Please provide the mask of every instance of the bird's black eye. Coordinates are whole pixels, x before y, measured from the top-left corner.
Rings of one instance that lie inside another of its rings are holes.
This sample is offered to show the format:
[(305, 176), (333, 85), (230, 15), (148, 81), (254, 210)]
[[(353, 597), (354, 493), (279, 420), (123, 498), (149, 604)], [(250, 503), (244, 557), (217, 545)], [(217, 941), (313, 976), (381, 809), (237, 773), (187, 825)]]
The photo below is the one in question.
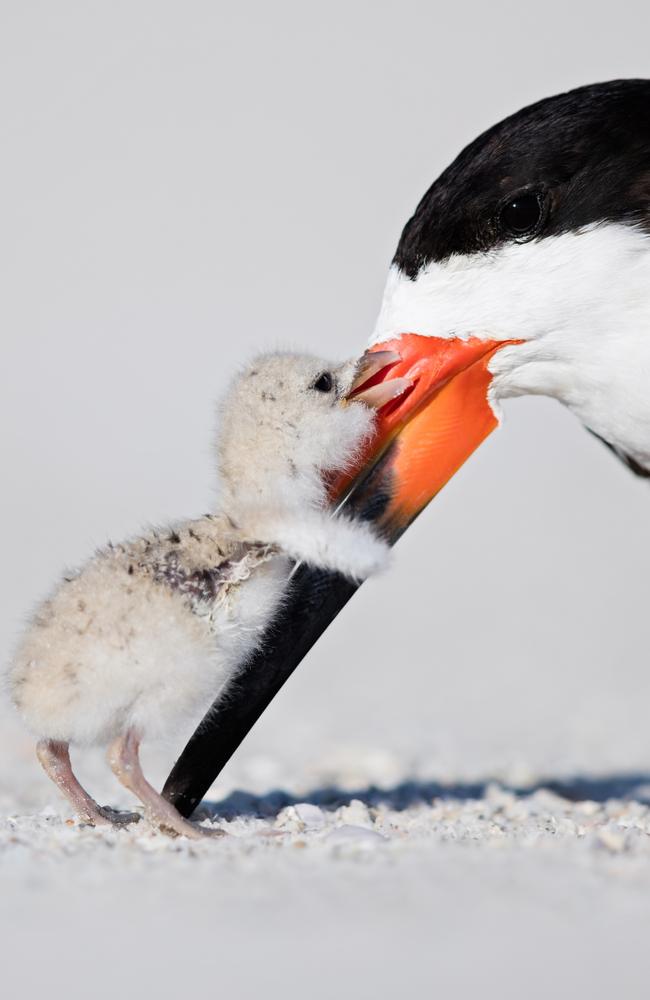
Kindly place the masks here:
[(328, 371), (321, 373), (313, 384), (312, 388), (317, 391), (327, 393), (333, 389), (334, 381), (332, 374)]
[(544, 200), (538, 192), (527, 192), (513, 198), (503, 205), (500, 212), (500, 223), (502, 231), (509, 236), (520, 239), (534, 235), (539, 230), (544, 214)]

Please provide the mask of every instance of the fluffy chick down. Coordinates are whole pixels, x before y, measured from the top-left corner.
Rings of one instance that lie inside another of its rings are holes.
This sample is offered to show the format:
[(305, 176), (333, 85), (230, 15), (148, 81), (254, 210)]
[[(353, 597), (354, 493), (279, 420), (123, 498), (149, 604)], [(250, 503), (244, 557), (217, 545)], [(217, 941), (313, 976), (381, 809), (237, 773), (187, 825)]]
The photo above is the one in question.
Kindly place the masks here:
[(214, 514), (100, 549), (81, 569), (66, 576), (36, 611), (7, 674), (11, 697), (29, 727), (41, 738), (69, 743), (106, 745), (121, 733), (133, 730), (141, 737), (157, 737), (203, 712), (245, 664), (286, 593), (294, 559), (361, 579), (384, 566), (388, 549), (367, 525), (330, 516), (324, 474), (346, 468), (373, 429), (373, 412), (361, 403), (344, 404), (343, 397), (354, 376), (353, 364), (328, 369), (319, 358), (286, 354), (260, 357), (236, 379), (222, 407), (222, 428), (218, 444), (222, 499)]

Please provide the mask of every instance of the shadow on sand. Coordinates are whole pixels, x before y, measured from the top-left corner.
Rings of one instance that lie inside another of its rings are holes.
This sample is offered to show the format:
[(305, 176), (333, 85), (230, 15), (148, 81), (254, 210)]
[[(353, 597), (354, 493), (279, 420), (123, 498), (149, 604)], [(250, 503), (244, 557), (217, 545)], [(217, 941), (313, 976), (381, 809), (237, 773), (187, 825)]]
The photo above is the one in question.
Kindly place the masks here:
[(316, 788), (302, 796), (295, 796), (279, 789), (260, 796), (237, 790), (218, 802), (205, 800), (196, 811), (205, 816), (229, 819), (239, 816), (273, 818), (287, 806), (306, 802), (332, 810), (358, 799), (370, 807), (383, 805), (392, 810), (401, 811), (418, 804), (430, 804), (433, 799), (473, 800), (483, 798), (489, 786), (494, 784), (519, 797), (524, 797), (544, 789), (573, 802), (588, 800), (602, 803), (612, 799), (632, 800), (650, 804), (650, 773), (622, 773), (602, 776), (588, 776), (580, 775), (559, 779), (548, 778), (526, 787), (518, 787), (490, 780), (473, 783), (444, 784), (433, 781), (405, 781), (389, 788), (370, 786), (351, 791), (332, 786)]

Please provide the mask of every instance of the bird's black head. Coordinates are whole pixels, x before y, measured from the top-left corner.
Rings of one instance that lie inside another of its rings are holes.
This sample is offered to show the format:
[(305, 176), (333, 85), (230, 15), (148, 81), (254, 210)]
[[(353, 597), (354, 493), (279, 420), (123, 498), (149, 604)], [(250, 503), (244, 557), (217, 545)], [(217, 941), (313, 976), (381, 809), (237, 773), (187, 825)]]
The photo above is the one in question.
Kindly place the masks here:
[(650, 80), (622, 80), (588, 86), (537, 102), (490, 128), (464, 149), (425, 194), (403, 232), (393, 262), (412, 279), (427, 262), (444, 260), (453, 254), (466, 254), (490, 250), (510, 241), (523, 241), (575, 230), (597, 221), (636, 222), (647, 227), (650, 214)]
[(383, 302), (371, 344), (380, 349), (400, 350), (404, 333), (420, 337), (420, 353), (442, 357), (457, 350), (459, 364), (464, 360), (460, 346), (474, 339), (497, 348), (489, 363), (489, 402), (497, 414), (502, 398), (528, 394), (552, 396), (567, 405), (583, 423), (636, 464), (650, 470), (650, 408), (646, 376), (650, 363), (650, 80), (622, 80), (585, 87), (540, 101), (505, 119), (472, 142), (431, 186), (403, 231), (387, 282)]

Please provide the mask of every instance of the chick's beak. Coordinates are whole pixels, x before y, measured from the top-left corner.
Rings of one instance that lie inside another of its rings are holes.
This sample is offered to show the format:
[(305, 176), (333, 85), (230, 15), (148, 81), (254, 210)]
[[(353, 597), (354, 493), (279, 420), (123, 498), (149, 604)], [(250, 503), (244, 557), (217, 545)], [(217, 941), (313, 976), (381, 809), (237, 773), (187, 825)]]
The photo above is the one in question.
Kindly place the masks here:
[(338, 500), (353, 495), (370, 476), (373, 481), (373, 490), (384, 494), (384, 506), (378, 524), (388, 539), (395, 540), (496, 426), (497, 420), (488, 401), (488, 390), (491, 377), (487, 367), (490, 357), (505, 343), (474, 338), (465, 340), (436, 338), (413, 334), (404, 334), (371, 349), (364, 355), (349, 393), (349, 399), (361, 400), (378, 409), (376, 431), (354, 471), (334, 483), (334, 492)]
[(349, 401), (362, 402), (371, 407), (378, 410), (402, 396), (412, 387), (413, 381), (407, 377), (393, 377), (390, 370), (402, 360), (396, 351), (388, 350), (377, 350), (363, 355), (356, 367), (355, 376), (346, 396)]

